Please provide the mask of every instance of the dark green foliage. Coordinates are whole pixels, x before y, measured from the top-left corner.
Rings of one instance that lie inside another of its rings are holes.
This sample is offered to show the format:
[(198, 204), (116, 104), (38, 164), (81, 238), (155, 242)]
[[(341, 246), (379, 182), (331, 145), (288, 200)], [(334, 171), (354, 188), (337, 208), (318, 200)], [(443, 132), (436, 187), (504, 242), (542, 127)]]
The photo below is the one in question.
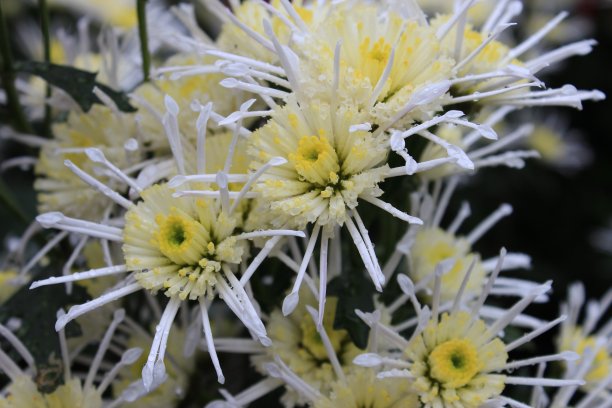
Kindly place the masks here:
[(107, 86), (96, 81), (97, 73), (85, 71), (68, 66), (54, 64), (34, 61), (16, 62), (15, 67), (18, 72), (31, 74), (40, 77), (52, 85), (61, 89), (70, 95), (79, 105), (85, 112), (89, 111), (94, 103), (102, 104), (102, 101), (93, 93), (94, 87), (97, 87), (110, 97), (120, 110), (124, 112), (133, 112), (137, 110), (129, 102), (128, 98), (124, 93), (116, 91)]
[(333, 328), (337, 330), (343, 329), (347, 330), (351, 339), (358, 348), (365, 349), (368, 342), (369, 328), (355, 313), (356, 309), (366, 312), (370, 312), (374, 310), (373, 295), (375, 291), (374, 287), (368, 276), (356, 276), (359, 269), (354, 269), (350, 276), (344, 271), (342, 275), (332, 280), (328, 285), (328, 294), (337, 297), (338, 301)]

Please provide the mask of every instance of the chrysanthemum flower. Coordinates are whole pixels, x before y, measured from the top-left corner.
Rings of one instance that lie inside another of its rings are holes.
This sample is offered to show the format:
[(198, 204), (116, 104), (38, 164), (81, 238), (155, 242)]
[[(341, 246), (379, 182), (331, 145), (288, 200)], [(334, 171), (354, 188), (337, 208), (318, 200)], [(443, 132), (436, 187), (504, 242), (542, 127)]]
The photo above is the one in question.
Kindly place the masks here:
[[(252, 361), (259, 369), (265, 373), (264, 365), (269, 362), (273, 362), (276, 356), (282, 359), (292, 371), (304, 381), (324, 394), (328, 394), (335, 379), (334, 370), (328, 356), (327, 346), (322, 343), (316, 325), (305, 306), (306, 303), (316, 304), (316, 300), (311, 296), (305, 296), (297, 310), (291, 316), (284, 316), (279, 309), (272, 312), (266, 326), (273, 345), (265, 349), (265, 355), (259, 356), (253, 356)], [(358, 350), (345, 330), (333, 330), (333, 323), (336, 311), (337, 299), (328, 297), (323, 322), (323, 329), (327, 334), (332, 348), (337, 357), (339, 364), (344, 367), (350, 366), (354, 357), (358, 354)], [(299, 402), (304, 403), (304, 398), (289, 388), (282, 399), (287, 406), (292, 406)]]
[[(59, 331), (59, 335), (64, 383), (49, 393), (42, 393), (34, 381), (38, 373), (33, 356), (23, 343), (5, 326), (0, 325), (0, 334), (14, 349), (19, 357), (26, 363), (27, 367), (23, 369), (4, 352), (0, 349), (0, 368), (11, 380), (4, 395), (0, 396), (0, 408), (101, 408), (105, 406), (120, 406), (125, 396), (123, 394), (108, 402), (103, 395), (114, 380), (121, 369), (134, 363), (142, 353), (142, 349), (132, 348), (123, 352), (118, 361), (114, 363), (101, 380), (96, 380), (102, 363), (109, 348), (110, 342), (118, 326), (124, 318), (125, 312), (121, 309), (115, 312), (111, 323), (101, 339), (89, 369), (82, 378), (76, 373), (72, 372), (75, 355), (69, 354), (63, 329)], [(60, 312), (58, 317), (64, 313)]]
[[(407, 104), (413, 93), (422, 86), (445, 80), (451, 76), (452, 60), (440, 52), (440, 44), (432, 28), (423, 24), (413, 15), (406, 16), (400, 10), (396, 10), (388, 3), (344, 2), (333, 6), (324, 20), (306, 34), (295, 51), (300, 56), (303, 91), (312, 97), (325, 100), (330, 97), (329, 90), (338, 74), (339, 81), (336, 97), (344, 102), (348, 99), (358, 110), (371, 111), (373, 123), (380, 124), (390, 119)], [(413, 111), (403, 119), (404, 123), (412, 118), (430, 118), (430, 111), (438, 109), (440, 101), (433, 100), (433, 106), (427, 105)], [(334, 73), (334, 57), (339, 59), (339, 73)], [(340, 51), (335, 57), (337, 45)]]
[[(496, 270), (489, 278), (479, 298), (473, 302), (463, 300), (465, 284), (462, 284), (448, 312), (440, 312), (440, 277), (436, 275), (436, 280), (431, 311), (427, 307), (421, 307), (414, 297), (414, 286), (405, 275), (397, 278), (403, 291), (413, 298), (419, 323), (408, 340), (387, 326), (382, 324), (370, 314), (360, 313), (362, 319), (392, 344), (386, 354), (367, 353), (356, 357), (355, 364), (372, 367), (386, 367), (378, 373), (378, 378), (401, 378), (412, 383), (423, 407), (437, 407), (441, 406), (475, 408), (487, 403), (505, 403), (517, 408), (522, 404), (501, 394), (507, 384), (519, 385), (568, 386), (581, 384), (581, 381), (519, 377), (503, 374), (504, 371), (548, 361), (563, 360), (576, 360), (577, 354), (568, 352), (508, 362), (508, 352), (525, 343), (562, 321), (564, 317), (540, 326), (517, 340), (507, 344), (499, 334), (507, 326), (532, 302), (550, 289), (550, 282), (530, 290), (513, 306), (491, 323), (485, 322), (480, 316), (480, 311), (501, 268), (505, 252), (502, 251)], [(402, 351), (401, 356), (395, 353), (394, 348)]]
[(336, 299), (332, 297), (328, 298), (329, 304), (325, 311), (324, 322), (322, 326), (318, 324), (318, 312), (307, 303), (316, 303), (316, 298), (303, 293), (297, 311), (288, 317), (284, 317), (280, 310), (273, 310), (267, 325), (272, 342), (272, 346), (264, 350), (251, 340), (237, 339), (223, 339), (218, 347), (225, 351), (239, 353), (253, 353), (252, 360), (259, 371), (266, 376), (263, 380), (236, 395), (232, 395), (222, 389), (225, 401), (213, 401), (206, 408), (227, 408), (247, 405), (278, 387), (284, 384), (286, 392), (281, 399), (283, 406), (292, 407), (304, 405), (320, 408), (339, 406), (350, 408), (369, 406), (381, 408), (417, 407), (418, 402), (415, 394), (411, 392), (410, 384), (392, 381), (388, 383), (377, 380), (373, 373), (355, 366), (350, 363), (359, 351), (349, 338), (346, 330), (336, 330), (332, 328), (333, 317), (335, 313)]
[[(90, 173), (94, 173), (97, 167), (95, 163), (88, 159), (85, 153), (85, 148), (99, 148), (117, 167), (125, 169), (141, 160), (133, 115), (115, 112), (107, 106), (94, 105), (88, 113), (80, 112), (70, 112), (67, 122), (53, 125), (54, 140), (45, 141), (41, 149), (35, 171), (38, 176), (34, 186), (38, 192), (39, 212), (63, 211), (66, 215), (99, 220), (111, 201), (102, 199), (68, 167), (63, 164), (66, 159)], [(112, 187), (118, 188), (120, 184), (110, 174), (102, 174), (102, 179)]]
[(332, 384), (332, 391), (328, 397), (323, 397), (312, 404), (313, 408), (333, 408), (337, 407), (356, 408), (366, 407), (377, 408), (417, 408), (421, 406), (416, 393), (412, 390), (412, 385), (400, 379), (382, 381), (378, 379), (373, 371), (364, 369), (353, 368), (347, 373), (345, 381), (337, 381)]
[[(309, 388), (316, 389), (323, 395), (329, 395), (336, 380), (338, 370), (350, 370), (353, 358), (357, 355), (359, 350), (352, 342), (346, 330), (337, 330), (332, 327), (336, 311), (337, 297), (327, 297), (328, 306), (325, 310), (323, 326), (317, 327), (316, 315), (312, 315), (312, 305), (317, 303), (317, 298), (303, 289), (298, 307), (290, 316), (284, 316), (280, 309), (275, 309), (265, 318), (266, 328), (271, 341), (271, 346), (265, 348), (253, 340), (241, 338), (227, 338), (218, 340), (215, 347), (225, 352), (251, 354), (251, 362), (260, 373), (266, 377), (257, 384), (237, 395), (231, 396), (225, 391), (221, 392), (227, 400), (245, 405), (283, 385), (283, 381), (270, 377), (267, 368), (269, 364), (276, 364), (277, 359), (283, 361), (289, 371)], [(300, 388), (296, 389), (286, 383), (285, 392), (280, 400), (287, 407), (294, 407), (312, 402), (308, 395), (302, 393)], [(217, 401), (209, 406), (216, 406), (221, 401)]]
[[(588, 389), (592, 388), (601, 381), (609, 381), (612, 376), (612, 359), (610, 355), (609, 344), (612, 337), (609, 320), (604, 320), (612, 300), (612, 291), (608, 291), (599, 301), (595, 300), (588, 301), (585, 318), (580, 322), (580, 315), (585, 299), (584, 287), (580, 282), (569, 286), (568, 302), (562, 305), (561, 312), (568, 315), (568, 319), (561, 325), (561, 330), (558, 339), (558, 348), (564, 350), (572, 350), (582, 355), (581, 359), (574, 363), (576, 366), (587, 365), (586, 371), (583, 378), (587, 383), (584, 388)], [(587, 364), (587, 354), (590, 354), (591, 362)], [(574, 371), (572, 367), (567, 367), (568, 371)]]
[[(122, 244), (124, 263), (37, 282), (31, 287), (82, 280), (101, 276), (127, 274), (125, 278), (109, 291), (87, 303), (73, 307), (55, 324), (58, 330), (76, 317), (142, 289), (155, 293), (161, 291), (170, 297), (158, 324), (149, 356), (143, 370), (144, 388), (150, 389), (162, 382), (165, 377), (164, 357), (170, 329), (179, 307), (186, 299), (199, 301), (205, 335), (220, 382), (224, 380), (214, 349), (207, 310), (210, 302), (217, 293), (261, 343), (269, 344), (265, 328), (244, 286), (262, 260), (258, 257), (248, 266), (246, 240), (271, 236), (271, 242), (276, 245), (282, 236), (305, 236), (302, 232), (287, 230), (266, 230), (243, 232), (240, 228), (243, 218), (239, 203), (249, 193), (250, 185), (269, 167), (283, 162), (274, 160), (263, 170), (253, 175), (224, 173), (205, 174), (206, 111), (198, 122), (198, 146), (191, 152), (197, 154), (196, 167), (202, 174), (184, 177), (182, 181), (216, 183), (218, 190), (175, 193), (173, 188), (164, 183), (143, 188), (109, 161), (101, 150), (91, 149), (85, 151), (91, 160), (113, 170), (122, 181), (135, 190), (142, 200), (136, 204), (69, 162), (84, 181), (125, 209), (126, 213), (119, 218), (96, 223), (69, 217), (59, 212), (41, 214), (37, 219), (45, 228), (54, 228)], [(167, 111), (164, 122), (179, 174), (185, 174), (186, 162), (177, 123), (178, 107), (171, 97), (166, 97)], [(227, 186), (230, 181), (246, 182), (241, 190), (231, 194)], [(241, 264), (245, 268), (239, 281), (236, 275)], [(263, 250), (264, 257), (274, 245), (270, 245)], [(230, 168), (233, 151), (228, 153)]]
[[(314, 225), (301, 270), (291, 293), (287, 298), (284, 308), (284, 313), (290, 313), (297, 303), (299, 288), (314, 246), (322, 229), (321, 252), (321, 287), (319, 294), (324, 299), (325, 292), (327, 260), (327, 247), (331, 233), (336, 226), (346, 225), (370, 276), (376, 287), (381, 289), (384, 281), (372, 244), (357, 210), (358, 205), (361, 200), (370, 202), (398, 218), (411, 223), (421, 223), (418, 218), (410, 216), (378, 198), (383, 193), (378, 187), (378, 183), (397, 174), (405, 174), (405, 168), (392, 169), (386, 164), (389, 151), (389, 141), (385, 133), (371, 132), (367, 123), (368, 116), (348, 106), (341, 106), (335, 109), (323, 103), (297, 101), (291, 96), (285, 106), (276, 110), (270, 121), (251, 135), (249, 152), (254, 159), (252, 166), (258, 170), (272, 157), (286, 158), (286, 163), (275, 167), (262, 176), (254, 187), (275, 217), (271, 222), (278, 227), (305, 228), (309, 223)], [(419, 171), (419, 165), (415, 164), (413, 171)]]
[[(609, 349), (610, 343), (610, 319), (603, 321), (612, 299), (610, 290), (599, 301), (593, 300), (588, 302), (585, 318), (579, 324), (581, 310), (585, 300), (584, 286), (580, 283), (574, 283), (568, 289), (568, 301), (562, 305), (561, 310), (568, 316), (561, 326), (560, 335), (557, 339), (557, 348), (562, 349), (568, 349), (578, 353), (579, 357), (576, 361), (569, 361), (562, 364), (563, 379), (578, 380), (584, 380), (583, 384), (564, 387), (550, 394), (541, 387), (534, 388), (529, 405), (536, 408), (561, 408), (569, 406), (579, 408), (592, 408), (609, 407), (612, 403), (612, 366)], [(542, 376), (546, 370), (546, 363), (541, 363), (538, 368), (538, 376)]]
[(453, 15), (439, 16), (430, 22), (442, 44), (442, 52), (455, 59), (453, 86), (450, 91), (453, 96), (448, 103), (477, 102), (485, 105), (532, 106), (569, 106), (581, 109), (583, 100), (600, 100), (605, 97), (601, 91), (581, 91), (565, 87), (532, 91), (528, 89), (536, 86), (543, 87), (542, 83), (535, 75), (544, 68), (576, 55), (584, 55), (590, 52), (594, 44), (591, 40), (581, 41), (552, 50), (526, 60), (520, 60), (527, 52), (533, 48), (566, 17), (568, 13), (560, 13), (523, 41), (513, 47), (497, 40), (502, 31), (509, 27), (508, 22), (521, 11), (520, 2), (497, 2), (491, 11), (482, 27), (476, 29), (467, 22), (467, 13), (475, 1), (466, 1), (454, 10)]
[(593, 152), (591, 152), (579, 133), (574, 129), (569, 128), (568, 124), (564, 122), (563, 117), (557, 113), (550, 116), (546, 121), (536, 116), (532, 119), (535, 123), (534, 130), (530, 136), (524, 140), (524, 144), (530, 148), (539, 152), (542, 159), (545, 163), (562, 172), (570, 172), (579, 170), (589, 165), (593, 158)]
[(262, 24), (262, 20), (269, 19), (276, 34), (284, 45), (291, 41), (292, 27), (305, 27), (318, 26), (328, 10), (328, 6), (320, 3), (315, 6), (312, 2), (299, 0), (291, 3), (284, 0), (274, 0), (268, 3), (250, 0), (232, 5), (231, 11), (219, 0), (205, 0), (204, 2), (211, 12), (224, 22), (216, 42), (217, 46), (220, 50), (263, 61), (274, 63), (278, 62), (278, 56), (265, 38), (265, 34)]
[[(484, 285), (488, 275), (493, 272), (498, 260), (497, 256), (486, 260), (481, 260), (481, 255), (473, 250), (472, 246), (478, 241), (500, 220), (512, 213), (512, 207), (506, 203), (502, 205), (468, 233), (461, 236), (458, 232), (466, 218), (470, 216), (470, 206), (465, 202), (448, 227), (442, 228), (441, 223), (445, 216), (448, 204), (459, 181), (458, 176), (448, 180), (435, 197), (425, 193), (421, 194), (417, 193), (413, 194), (411, 208), (418, 213), (424, 224), (409, 227), (397, 244), (394, 252), (382, 268), (385, 276), (388, 280), (401, 264), (401, 260), (405, 257), (408, 274), (414, 282), (416, 292), (422, 294), (421, 299), (429, 302), (434, 289), (435, 275), (441, 273), (440, 299), (443, 304), (452, 301), (465, 279), (467, 285), (463, 289), (467, 298), (476, 298)], [(519, 279), (501, 278), (495, 279), (495, 286), (491, 289), (491, 294), (506, 296), (510, 295), (519, 296), (526, 290), (533, 289), (534, 283)], [(531, 265), (529, 256), (519, 252), (505, 255), (504, 269), (527, 268)], [(394, 308), (400, 305), (396, 302)]]

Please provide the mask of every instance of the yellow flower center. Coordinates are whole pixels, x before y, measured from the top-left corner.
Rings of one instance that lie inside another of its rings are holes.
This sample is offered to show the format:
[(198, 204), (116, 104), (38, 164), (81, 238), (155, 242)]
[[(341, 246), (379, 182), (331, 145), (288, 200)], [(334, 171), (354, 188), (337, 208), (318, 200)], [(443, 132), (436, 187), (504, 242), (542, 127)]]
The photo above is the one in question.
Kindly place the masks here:
[[(605, 346), (599, 348), (596, 353), (592, 364), (589, 371), (585, 377), (585, 380), (590, 383), (596, 383), (603, 380), (608, 377), (612, 362)], [(597, 345), (597, 339), (593, 335), (579, 340), (576, 345), (576, 352), (581, 355), (585, 352), (587, 348), (594, 349)]]
[(446, 388), (459, 388), (469, 383), (482, 367), (476, 348), (470, 341), (463, 339), (451, 339), (435, 347), (428, 359), (431, 376), (442, 384)]
[(337, 173), (340, 169), (336, 152), (325, 136), (302, 136), (298, 143), (298, 148), (295, 152), (288, 155), (291, 162), (293, 163), (298, 174), (306, 180), (312, 183), (324, 186), (338, 181), (338, 177)]
[[(205, 242), (202, 238), (207, 237), (208, 233), (200, 234), (203, 229), (202, 225), (195, 221), (193, 218), (175, 212), (167, 216), (160, 214), (156, 216), (155, 220), (158, 225), (158, 229), (153, 235), (153, 243), (157, 245), (161, 253), (178, 265), (193, 265), (199, 262), (202, 258), (205, 252)], [(209, 245), (207, 249), (211, 249)]]

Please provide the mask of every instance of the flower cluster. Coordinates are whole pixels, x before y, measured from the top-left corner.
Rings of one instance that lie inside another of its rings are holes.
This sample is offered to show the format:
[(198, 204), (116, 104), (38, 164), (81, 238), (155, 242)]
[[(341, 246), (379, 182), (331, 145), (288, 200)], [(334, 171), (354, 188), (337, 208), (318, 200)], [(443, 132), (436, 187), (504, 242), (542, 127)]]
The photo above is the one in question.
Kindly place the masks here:
[[(398, 408), (559, 407), (604, 407), (612, 402), (611, 324), (605, 318), (612, 294), (588, 304), (584, 324), (579, 321), (585, 294), (580, 284), (573, 286), (559, 318), (549, 321), (524, 313), (533, 304), (549, 302), (552, 282), (533, 281), (511, 271), (531, 268), (530, 255), (503, 249), (494, 257), (478, 252), (478, 240), (513, 211), (506, 203), (469, 229), (470, 205), (465, 201), (449, 221), (457, 189), (479, 180), (472, 175), (493, 166), (524, 167), (527, 159), (540, 157), (557, 164), (576, 151), (532, 113), (541, 106), (582, 108), (584, 102), (604, 99), (601, 91), (546, 86), (544, 68), (592, 51), (593, 40), (556, 46), (565, 12), (539, 24), (530, 22), (523, 39), (508, 34), (521, 9), (521, 1), (405, 2), (353, 0), (330, 2), (274, 0), (202, 1), (207, 23), (198, 18), (198, 8), (184, 2), (167, 10), (161, 2), (137, 2), (51, 2), (84, 13), (75, 35), (43, 27), (45, 40), (59, 41), (54, 56), (28, 70), (49, 83), (25, 75), (5, 85), (2, 95), (27, 123), (1, 129), (4, 135), (38, 150), (37, 157), (18, 157), (2, 167), (33, 165), (39, 215), (21, 237), (9, 246), (1, 275), (0, 317), (37, 293), (53, 293), (60, 308), (55, 323), (61, 360), (50, 352), (42, 362), (19, 337), (32, 330), (28, 315), (11, 316), (0, 334), (15, 352), (0, 351), (0, 369), (6, 376), (0, 407), (173, 407), (197, 402), (213, 408), (246, 406), (281, 387), (281, 406)], [(199, 381), (213, 373), (220, 385), (242, 375), (223, 362), (233, 354), (247, 354), (259, 380), (241, 392), (206, 395)], [(560, 324), (556, 353), (536, 353), (527, 345)], [(47, 387), (43, 372), (55, 364), (60, 375)], [(513, 386), (533, 387), (529, 402)], [(89, 35), (101, 23), (97, 44)], [(59, 76), (75, 74), (76, 85)], [(88, 70), (100, 71), (94, 82)]]

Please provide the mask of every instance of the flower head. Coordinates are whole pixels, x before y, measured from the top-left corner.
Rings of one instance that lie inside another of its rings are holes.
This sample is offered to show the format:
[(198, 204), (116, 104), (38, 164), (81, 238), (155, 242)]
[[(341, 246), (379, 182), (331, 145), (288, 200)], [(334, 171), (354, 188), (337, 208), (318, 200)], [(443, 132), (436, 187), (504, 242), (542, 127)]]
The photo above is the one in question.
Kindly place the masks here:
[[(296, 52), (302, 55), (303, 63), (300, 69), (305, 76), (304, 92), (310, 93), (317, 98), (329, 98), (328, 88), (333, 86), (334, 76), (338, 74), (337, 97), (373, 114), (373, 123), (379, 124), (390, 119), (408, 102), (415, 91), (422, 86), (450, 78), (452, 61), (440, 52), (440, 44), (432, 28), (422, 24), (412, 14), (407, 16), (385, 3), (350, 2), (334, 5), (324, 20), (305, 36)], [(412, 117), (429, 116), (423, 112), (432, 109), (428, 106), (419, 111), (411, 112)], [(338, 73), (334, 73), (334, 54), (339, 46), (338, 60)]]
[[(539, 326), (524, 336), (507, 344), (499, 332), (519, 318), (523, 310), (538, 297), (550, 289), (550, 282), (534, 287), (510, 308), (498, 314), (491, 324), (480, 316), (485, 301), (502, 266), (505, 254), (503, 249), (495, 270), (489, 278), (480, 296), (475, 302), (463, 297), (463, 290), (458, 291), (451, 307), (442, 312), (440, 300), (440, 276), (436, 274), (436, 279), (431, 311), (428, 306), (422, 307), (414, 297), (414, 284), (404, 275), (398, 277), (399, 285), (407, 297), (411, 298), (416, 314), (417, 326), (407, 340), (394, 330), (404, 330), (399, 325), (391, 328), (382, 323), (371, 313), (358, 313), (363, 320), (388, 342), (384, 353), (364, 353), (353, 361), (358, 365), (369, 367), (382, 367), (378, 374), (378, 378), (399, 378), (412, 383), (423, 408), (444, 406), (476, 408), (488, 402), (506, 402), (516, 406), (513, 400), (501, 394), (507, 384), (527, 385), (570, 386), (580, 384), (582, 381), (548, 379), (511, 376), (504, 371), (548, 361), (577, 359), (576, 353), (568, 352), (508, 362), (508, 353), (559, 323), (563, 317)], [(466, 276), (461, 286), (465, 287)], [(396, 349), (403, 351), (400, 356)]]
[[(276, 355), (283, 360), (292, 371), (304, 381), (324, 394), (328, 394), (336, 377), (328, 353), (330, 352), (322, 341), (318, 330), (325, 330), (329, 339), (330, 344), (341, 366), (348, 368), (359, 350), (352, 342), (347, 331), (333, 329), (333, 323), (336, 311), (337, 298), (328, 297), (324, 316), (322, 329), (317, 329), (317, 324), (309, 314), (305, 306), (309, 303), (317, 303), (312, 295), (301, 296), (300, 304), (294, 313), (285, 317), (278, 308), (271, 313), (267, 326), (272, 345), (264, 350), (266, 354), (252, 357), (253, 362), (263, 371), (265, 363), (273, 361)], [(290, 405), (298, 401), (304, 402), (304, 398), (289, 387), (283, 400)]]
[(568, 301), (562, 307), (562, 312), (567, 314), (568, 318), (561, 326), (560, 335), (557, 340), (558, 350), (570, 350), (579, 354), (581, 358), (566, 368), (566, 375), (576, 375), (580, 373), (586, 382), (584, 389), (593, 389), (599, 384), (610, 380), (612, 373), (612, 356), (610, 355), (609, 344), (612, 335), (605, 325), (598, 330), (599, 322), (604, 318), (612, 300), (612, 292), (610, 291), (600, 300), (593, 300), (589, 301), (585, 320), (580, 318), (580, 313), (585, 299), (584, 286), (580, 283), (575, 283), (569, 287)]
[(128, 270), (138, 271), (135, 277), (144, 288), (156, 292), (163, 289), (168, 297), (177, 296), (183, 300), (188, 298), (193, 300), (206, 295), (211, 298), (218, 282), (228, 268), (241, 262), (247, 248), (245, 241), (236, 239), (236, 230), (242, 220), (242, 214), (236, 213), (229, 215), (221, 210), (221, 203), (213, 199), (187, 197), (183, 198), (173, 198), (174, 191), (165, 185), (154, 185), (141, 193), (143, 200), (125, 215), (126, 223), (123, 233), (123, 250)]
[(352, 127), (357, 124), (367, 122), (368, 116), (348, 107), (342, 107), (331, 113), (328, 105), (313, 101), (307, 105), (298, 105), (294, 99), (290, 99), (287, 104), (276, 112), (268, 123), (254, 133), (250, 141), (249, 152), (255, 161), (252, 165), (256, 170), (272, 157), (276, 156), (286, 158), (288, 163), (276, 167), (263, 176), (255, 188), (269, 204), (271, 209), (279, 216), (275, 222), (279, 225), (290, 225), (304, 228), (309, 222), (321, 225), (343, 225), (350, 211), (356, 207), (360, 196), (365, 195), (377, 197), (382, 193), (376, 185), (383, 180), (389, 168), (385, 163), (389, 152), (388, 139), (384, 135), (374, 136), (367, 130)]
[(344, 381), (340, 380), (336, 381), (332, 384), (332, 390), (329, 396), (324, 397), (314, 402), (313, 408), (333, 408), (337, 407), (350, 408), (360, 408), (364, 407), (377, 408), (416, 408), (420, 407), (417, 394), (413, 392), (411, 384), (401, 379), (394, 379), (385, 381), (378, 379), (373, 371), (359, 368), (351, 368), (348, 372)]
[[(135, 123), (132, 115), (114, 112), (106, 106), (94, 105), (88, 113), (80, 112), (71, 112), (66, 123), (56, 124), (53, 128), (55, 139), (43, 145), (35, 170), (38, 177), (34, 185), (38, 192), (39, 212), (61, 211), (68, 215), (92, 219), (100, 218), (110, 201), (104, 199), (100, 200), (96, 193), (65, 165), (63, 161), (68, 160), (89, 172), (93, 173), (97, 167), (96, 163), (88, 159), (84, 149), (91, 148), (99, 148), (117, 167), (126, 168), (132, 160), (139, 159), (139, 152), (137, 148)], [(114, 188), (122, 186), (112, 176), (104, 175), (101, 177)], [(135, 142), (136, 150), (132, 149)]]
[(427, 407), (443, 404), (447, 405), (458, 404), (465, 407), (478, 407), (490, 398), (500, 395), (504, 388), (504, 375), (489, 373), (498, 370), (507, 363), (507, 355), (503, 343), (499, 338), (488, 339), (487, 332), (488, 326), (481, 320), (473, 321), (471, 313), (459, 312), (451, 315), (444, 313), (439, 321), (430, 321), (421, 334), (413, 339), (404, 351), (405, 355), (412, 363), (409, 373), (415, 378), (414, 386), (418, 391), (422, 403)]

